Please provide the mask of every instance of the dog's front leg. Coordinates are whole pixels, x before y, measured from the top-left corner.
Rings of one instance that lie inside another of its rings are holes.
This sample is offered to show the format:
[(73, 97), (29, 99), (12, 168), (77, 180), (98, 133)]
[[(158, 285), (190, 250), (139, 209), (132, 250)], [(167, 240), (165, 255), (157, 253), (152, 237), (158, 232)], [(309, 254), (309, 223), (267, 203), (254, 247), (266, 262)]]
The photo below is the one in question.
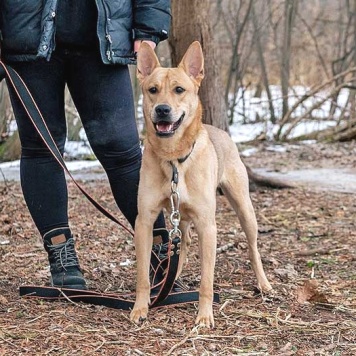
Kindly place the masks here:
[(190, 230), (190, 222), (189, 222), (182, 220), (179, 225), (180, 229), (182, 232), (182, 237), (180, 253), (179, 260), (179, 266), (178, 264), (176, 279), (180, 276), (183, 269), (183, 267), (187, 260), (187, 255), (189, 247), (191, 243)]
[(216, 236), (217, 232), (215, 219), (211, 219), (211, 221), (200, 221), (195, 224), (199, 240), (199, 251), (201, 266), (201, 283), (199, 293), (199, 303), (198, 314), (196, 320), (196, 324), (207, 327), (214, 327), (213, 306), (212, 308), (213, 300), (213, 290), (214, 272), (216, 256)]
[(153, 224), (145, 222), (143, 218), (139, 214), (136, 220), (135, 227), (135, 234), (134, 238), (136, 254), (137, 268), (136, 297), (134, 307), (130, 315), (130, 319), (137, 324), (146, 319), (147, 317), (150, 300), (150, 287), (149, 276), (150, 260), (152, 244), (152, 226)]

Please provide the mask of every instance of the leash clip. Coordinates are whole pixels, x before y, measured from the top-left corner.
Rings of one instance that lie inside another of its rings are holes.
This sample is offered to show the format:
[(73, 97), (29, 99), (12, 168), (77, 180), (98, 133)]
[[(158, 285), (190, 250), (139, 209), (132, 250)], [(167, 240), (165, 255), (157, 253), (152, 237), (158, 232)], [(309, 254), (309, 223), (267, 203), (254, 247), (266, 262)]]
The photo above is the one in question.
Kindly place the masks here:
[(171, 162), (171, 165), (173, 170), (173, 174), (171, 184), (171, 196), (170, 194), (171, 210), (170, 221), (173, 227), (173, 228), (169, 233), (169, 237), (171, 241), (173, 240), (173, 236), (179, 238), (181, 238), (182, 234), (180, 228), (179, 230), (180, 219), (181, 221), (181, 216), (179, 211), (180, 197), (178, 189), (178, 171), (175, 165)]
[[(181, 217), (178, 207), (178, 205), (176, 209), (174, 202), (174, 195), (172, 192), (171, 197), (171, 202), (172, 212), (170, 216), (170, 221), (173, 227), (170, 231), (169, 233), (169, 237), (172, 242), (173, 236), (180, 238), (181, 238), (182, 234), (180, 229), (179, 228)], [(178, 192), (174, 192), (177, 200), (177, 204), (179, 205), (179, 196)]]

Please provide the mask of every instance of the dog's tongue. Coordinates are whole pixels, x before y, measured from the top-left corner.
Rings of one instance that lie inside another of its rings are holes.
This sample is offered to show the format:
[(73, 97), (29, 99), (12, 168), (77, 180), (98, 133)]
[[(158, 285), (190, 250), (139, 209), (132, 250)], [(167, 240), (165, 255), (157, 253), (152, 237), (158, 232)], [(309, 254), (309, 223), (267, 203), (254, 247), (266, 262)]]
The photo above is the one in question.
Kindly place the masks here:
[(156, 125), (157, 131), (162, 132), (168, 132), (172, 131), (173, 125), (173, 124), (165, 122), (161, 121), (163, 122), (158, 122)]

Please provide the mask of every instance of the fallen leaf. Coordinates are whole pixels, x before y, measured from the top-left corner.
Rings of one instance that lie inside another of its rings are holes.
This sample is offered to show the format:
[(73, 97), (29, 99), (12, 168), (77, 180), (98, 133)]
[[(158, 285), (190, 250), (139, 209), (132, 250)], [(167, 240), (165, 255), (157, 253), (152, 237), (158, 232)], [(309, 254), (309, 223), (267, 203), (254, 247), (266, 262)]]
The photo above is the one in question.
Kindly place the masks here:
[(304, 285), (298, 288), (297, 291), (297, 301), (302, 304), (306, 302), (317, 303), (328, 303), (326, 296), (322, 293), (318, 291), (319, 284), (318, 284), (317, 280), (313, 279), (314, 280), (309, 280), (305, 281)]

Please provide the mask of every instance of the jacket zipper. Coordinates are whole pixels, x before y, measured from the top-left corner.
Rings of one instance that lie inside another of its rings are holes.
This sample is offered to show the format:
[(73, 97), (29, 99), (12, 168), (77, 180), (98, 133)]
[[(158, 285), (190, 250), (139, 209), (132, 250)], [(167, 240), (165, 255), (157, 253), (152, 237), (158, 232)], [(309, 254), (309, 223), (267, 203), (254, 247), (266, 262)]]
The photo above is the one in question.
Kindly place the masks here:
[(107, 24), (108, 20), (108, 12), (105, 1), (103, 0), (102, 2), (105, 14), (105, 21), (106, 19), (105, 28), (106, 33), (105, 37), (108, 43), (106, 53), (107, 58), (111, 63), (112, 59), (112, 39), (110, 34), (109, 33)]
[(110, 62), (111, 60), (111, 51), (112, 53), (111, 49), (112, 41), (111, 36), (112, 35), (108, 34), (105, 36), (107, 40), (109, 43), (109, 48), (106, 52), (107, 57)]

